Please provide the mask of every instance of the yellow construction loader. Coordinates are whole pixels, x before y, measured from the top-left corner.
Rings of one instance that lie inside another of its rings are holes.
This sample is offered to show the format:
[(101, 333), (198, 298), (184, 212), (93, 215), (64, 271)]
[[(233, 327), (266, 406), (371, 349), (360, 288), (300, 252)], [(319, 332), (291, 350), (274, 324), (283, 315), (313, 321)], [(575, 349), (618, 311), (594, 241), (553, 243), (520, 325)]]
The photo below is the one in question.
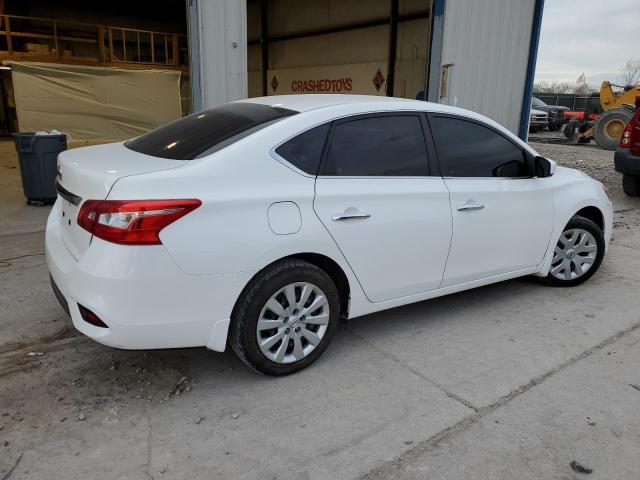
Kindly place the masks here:
[(640, 84), (633, 86), (622, 86), (613, 84), (607, 81), (603, 81), (600, 88), (600, 103), (604, 113), (594, 119), (594, 115), (590, 115), (588, 108), (580, 118), (572, 118), (565, 128), (564, 133), (567, 138), (574, 140), (578, 143), (587, 143), (593, 138), (600, 147), (607, 149), (614, 149), (618, 146), (621, 136), (626, 125), (633, 115), (640, 97)]

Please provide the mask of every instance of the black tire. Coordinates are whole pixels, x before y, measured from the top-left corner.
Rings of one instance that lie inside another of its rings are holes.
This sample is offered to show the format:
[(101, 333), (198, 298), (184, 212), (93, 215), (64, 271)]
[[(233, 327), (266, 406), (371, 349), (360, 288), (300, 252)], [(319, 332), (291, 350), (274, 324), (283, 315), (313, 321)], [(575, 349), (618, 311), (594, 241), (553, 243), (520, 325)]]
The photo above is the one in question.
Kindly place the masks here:
[(541, 131), (541, 127), (537, 126), (530, 126), (529, 131), (532, 133), (539, 133)]
[[(578, 285), (584, 282), (594, 275), (600, 266), (604, 256), (605, 246), (604, 234), (598, 225), (589, 219), (575, 215), (568, 223), (563, 230), (563, 234), (567, 231), (573, 229), (582, 229), (592, 234), (596, 242), (597, 250), (595, 259), (591, 267), (583, 274), (579, 277), (567, 280), (558, 278), (552, 275), (551, 270), (545, 278), (546, 282), (551, 286), (566, 287), (570, 287)], [(561, 243), (559, 239), (558, 244)]]
[[(241, 294), (232, 313), (229, 335), (229, 344), (240, 359), (257, 372), (275, 376), (287, 375), (303, 369), (315, 361), (326, 349), (336, 328), (340, 315), (339, 293), (333, 281), (323, 270), (312, 264), (298, 259), (287, 259), (275, 263), (263, 269), (250, 281)], [(297, 282), (309, 282), (320, 288), (327, 297), (330, 313), (327, 329), (319, 344), (303, 359), (290, 363), (276, 363), (263, 354), (258, 344), (258, 338), (256, 330), (258, 319), (265, 304), (279, 290), (288, 285)]]
[(622, 182), (623, 190), (625, 194), (632, 197), (636, 197), (640, 196), (640, 176), (634, 175), (624, 174)]
[[(619, 144), (622, 133), (626, 125), (632, 119), (633, 112), (623, 108), (614, 108), (603, 113), (596, 123), (593, 129), (593, 137), (597, 144), (602, 148), (610, 150), (614, 150)], [(619, 134), (613, 135), (614, 132), (618, 132)]]

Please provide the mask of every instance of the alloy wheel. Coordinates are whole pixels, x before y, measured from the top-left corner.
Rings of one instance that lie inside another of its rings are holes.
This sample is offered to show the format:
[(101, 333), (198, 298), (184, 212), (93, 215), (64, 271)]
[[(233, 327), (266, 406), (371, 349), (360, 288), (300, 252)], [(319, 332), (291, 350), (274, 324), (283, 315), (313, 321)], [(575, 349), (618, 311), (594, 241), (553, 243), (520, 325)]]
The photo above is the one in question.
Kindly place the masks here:
[(271, 361), (282, 364), (291, 363), (301, 360), (307, 356), (318, 346), (326, 332), (330, 318), (330, 312), (329, 303), (325, 294), (318, 286), (307, 282), (299, 282), (286, 285), (271, 296), (262, 309), (257, 323), (256, 330), (258, 345), (263, 354)]

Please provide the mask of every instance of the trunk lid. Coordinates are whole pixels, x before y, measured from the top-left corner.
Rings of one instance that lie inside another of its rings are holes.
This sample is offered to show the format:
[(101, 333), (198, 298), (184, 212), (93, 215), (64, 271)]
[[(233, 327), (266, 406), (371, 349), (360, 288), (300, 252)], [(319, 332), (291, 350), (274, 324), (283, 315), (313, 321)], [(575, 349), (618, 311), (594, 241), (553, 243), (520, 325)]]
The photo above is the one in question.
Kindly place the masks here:
[(58, 198), (53, 214), (57, 216), (63, 230), (63, 241), (73, 256), (78, 260), (90, 244), (92, 235), (77, 224), (77, 217), (83, 202), (90, 199), (97, 200), (105, 199), (115, 182), (121, 178), (180, 167), (189, 162), (154, 157), (136, 152), (126, 148), (122, 142), (67, 150), (58, 156), (58, 175), (57, 182)]

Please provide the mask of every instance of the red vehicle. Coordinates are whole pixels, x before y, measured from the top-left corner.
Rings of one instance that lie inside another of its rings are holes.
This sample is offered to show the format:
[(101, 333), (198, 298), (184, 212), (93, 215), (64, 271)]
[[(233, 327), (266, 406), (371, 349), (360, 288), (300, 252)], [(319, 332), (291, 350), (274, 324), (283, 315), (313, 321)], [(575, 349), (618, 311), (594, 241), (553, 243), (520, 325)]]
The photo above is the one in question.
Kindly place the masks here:
[(625, 193), (630, 196), (640, 196), (640, 104), (637, 100), (635, 113), (624, 129), (619, 146), (616, 150), (614, 157), (615, 170), (623, 174), (623, 189)]
[[(563, 114), (564, 118), (569, 120), (572, 119), (576, 119), (583, 120), (585, 115), (585, 112), (581, 111), (565, 111)], [(596, 121), (599, 117), (601, 115), (593, 113), (589, 113), (587, 118), (591, 121)]]

